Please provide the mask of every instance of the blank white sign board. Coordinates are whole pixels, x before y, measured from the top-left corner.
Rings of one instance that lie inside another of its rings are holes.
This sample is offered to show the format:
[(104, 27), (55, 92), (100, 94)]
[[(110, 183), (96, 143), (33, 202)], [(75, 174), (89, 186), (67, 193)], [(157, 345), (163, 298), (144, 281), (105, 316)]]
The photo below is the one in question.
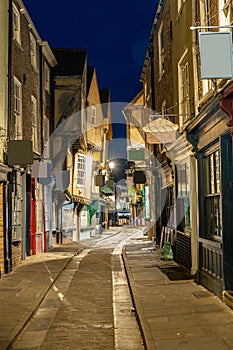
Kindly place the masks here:
[(200, 49), (201, 71), (201, 79), (227, 78), (231, 78), (233, 77), (232, 38), (232, 31), (228, 32), (199, 32), (199, 45)]

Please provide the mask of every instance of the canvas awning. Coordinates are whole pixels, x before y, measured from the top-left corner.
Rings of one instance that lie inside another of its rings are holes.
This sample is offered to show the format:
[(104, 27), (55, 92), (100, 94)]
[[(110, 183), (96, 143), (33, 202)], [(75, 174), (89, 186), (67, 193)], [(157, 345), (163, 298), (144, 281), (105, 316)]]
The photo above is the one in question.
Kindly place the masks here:
[(172, 122), (171, 121), (161, 117), (158, 117), (158, 118), (152, 121), (144, 127), (143, 126), (143, 130), (146, 134), (146, 138), (148, 143), (151, 144), (170, 143), (175, 141), (178, 127), (178, 124), (176, 124)]
[(112, 195), (114, 193), (114, 189), (109, 187), (109, 186), (106, 185), (101, 187), (101, 192), (106, 195)]

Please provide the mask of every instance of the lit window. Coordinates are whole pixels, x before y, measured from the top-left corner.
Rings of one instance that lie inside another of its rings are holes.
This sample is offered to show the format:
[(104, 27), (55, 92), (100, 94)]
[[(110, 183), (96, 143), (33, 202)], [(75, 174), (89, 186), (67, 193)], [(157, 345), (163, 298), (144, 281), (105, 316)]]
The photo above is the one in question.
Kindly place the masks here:
[(177, 165), (177, 177), (178, 181), (177, 185), (178, 187), (177, 202), (177, 219), (178, 229), (183, 232), (190, 229), (191, 225), (190, 216), (190, 165), (189, 161), (185, 163)]
[(86, 163), (86, 156), (84, 154), (80, 154), (79, 152), (78, 156), (77, 169), (77, 186), (80, 187), (78, 186), (84, 187), (85, 185)]
[(15, 134), (15, 139), (22, 139), (22, 86), (21, 84), (15, 76), (14, 79), (14, 97), (13, 95), (14, 103), (14, 116)]
[(13, 37), (19, 44), (21, 43), (20, 30), (20, 14), (17, 8), (13, 2), (13, 7), (12, 11), (13, 11), (12, 17), (13, 25)]
[(204, 165), (205, 175), (206, 183), (205, 181), (204, 202), (204, 210), (206, 230), (206, 237), (217, 236), (222, 236), (221, 224), (220, 215), (221, 211), (220, 200), (221, 200), (220, 195), (220, 153), (218, 149), (216, 151), (209, 155), (204, 158)]
[(32, 135), (33, 149), (34, 151), (38, 151), (38, 140), (37, 133), (38, 129), (37, 116), (37, 101), (34, 96), (31, 96), (31, 108), (32, 126)]
[(34, 68), (37, 68), (37, 63), (36, 46), (36, 40), (32, 33), (30, 33), (30, 49), (31, 63)]
[(212, 89), (212, 85), (213, 85), (212, 81), (209, 79), (202, 79), (202, 88), (203, 94), (202, 92), (203, 97)]

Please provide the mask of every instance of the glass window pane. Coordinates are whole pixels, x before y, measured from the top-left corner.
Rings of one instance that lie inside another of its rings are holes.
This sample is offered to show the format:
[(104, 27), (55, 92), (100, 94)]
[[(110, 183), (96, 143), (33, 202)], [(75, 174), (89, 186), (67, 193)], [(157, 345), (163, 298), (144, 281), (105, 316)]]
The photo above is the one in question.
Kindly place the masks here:
[(216, 182), (216, 193), (220, 193), (220, 167), (219, 154), (219, 150), (215, 152), (215, 166)]

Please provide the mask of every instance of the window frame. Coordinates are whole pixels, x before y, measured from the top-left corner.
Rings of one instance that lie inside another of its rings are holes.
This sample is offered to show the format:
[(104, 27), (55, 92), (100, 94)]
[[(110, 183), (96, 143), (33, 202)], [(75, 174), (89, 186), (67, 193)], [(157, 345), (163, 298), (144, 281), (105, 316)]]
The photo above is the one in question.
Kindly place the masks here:
[(38, 131), (38, 103), (36, 98), (34, 97), (36, 96), (31, 95), (31, 108), (32, 126), (32, 137), (33, 151), (38, 152), (39, 144), (37, 135)]
[(177, 189), (177, 208), (179, 211), (179, 220), (181, 220), (178, 224), (179, 230), (183, 232), (191, 231), (191, 221), (190, 204), (191, 206), (190, 199), (190, 171), (191, 169), (190, 160), (186, 160), (186, 161), (179, 164), (177, 164), (177, 172), (178, 176)]
[(12, 5), (12, 23), (13, 29), (12, 27), (13, 35), (13, 39), (15, 39), (21, 46), (21, 39), (20, 16), (20, 12), (16, 6), (14, 2)]
[[(219, 21), (220, 25), (232, 25), (233, 23), (233, 5), (231, 0), (219, 0)], [(225, 28), (220, 28), (220, 32), (221, 30), (223, 31), (227, 29)]]
[(30, 47), (30, 51), (31, 65), (35, 68), (33, 69), (37, 69), (38, 65), (37, 64), (37, 47), (36, 38), (34, 36), (32, 32), (29, 33)]
[(188, 50), (186, 50), (180, 59), (178, 63), (178, 75), (179, 97), (179, 111), (180, 117), (179, 119), (180, 127), (190, 118), (190, 114), (191, 110), (190, 105), (190, 84), (189, 69)]
[[(201, 0), (200, 3), (200, 7), (201, 25), (204, 26), (210, 26), (211, 16), (210, 8), (210, 4), (211, 0)], [(208, 29), (205, 30), (208, 31)]]
[(85, 187), (86, 183), (86, 155), (81, 153), (78, 153), (77, 164), (77, 187)]
[(44, 63), (44, 82), (45, 90), (48, 92), (50, 92), (50, 70), (48, 65), (45, 61)]
[(22, 121), (22, 85), (18, 79), (14, 76), (13, 78), (14, 90), (13, 98), (14, 118), (14, 130), (15, 138), (16, 140), (20, 140), (23, 138)]
[(165, 72), (164, 61), (164, 47), (165, 41), (164, 34), (164, 30), (163, 21), (160, 25), (158, 32), (158, 46), (159, 70), (159, 76), (160, 80), (161, 78)]
[(222, 238), (221, 208), (221, 180), (220, 157), (220, 148), (214, 150), (210, 153), (203, 156), (203, 168), (205, 175), (205, 179), (203, 195), (204, 207), (205, 227), (205, 236), (210, 239), (214, 240), (218, 240)]
[(43, 117), (43, 139), (45, 143), (47, 143), (49, 139), (49, 119), (45, 114)]

